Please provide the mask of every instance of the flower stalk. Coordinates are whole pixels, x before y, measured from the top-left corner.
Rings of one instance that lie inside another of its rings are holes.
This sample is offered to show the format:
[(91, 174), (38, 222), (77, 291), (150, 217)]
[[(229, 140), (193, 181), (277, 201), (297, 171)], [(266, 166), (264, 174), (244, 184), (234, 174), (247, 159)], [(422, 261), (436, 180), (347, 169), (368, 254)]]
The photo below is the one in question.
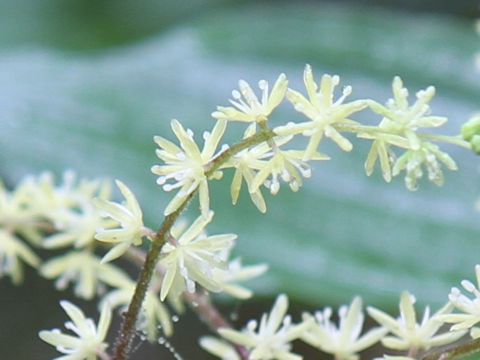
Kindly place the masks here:
[[(152, 239), (152, 244), (147, 254), (138, 279), (134, 294), (130, 303), (127, 311), (124, 315), (124, 320), (120, 332), (117, 337), (115, 343), (115, 347), (113, 360), (127, 360), (135, 333), (135, 325), (138, 319), (141, 307), (152, 278), (155, 271), (159, 256), (163, 246), (167, 241), (170, 230), (173, 225), (199, 188), (197, 187), (183, 202), (175, 211), (165, 217), (165, 219)], [(211, 174), (238, 152), (258, 143), (265, 141), (274, 137), (275, 133), (271, 130), (264, 127), (261, 131), (241, 141), (222, 152), (206, 166), (205, 173), (207, 177)]]
[(445, 350), (445, 349), (438, 351), (438, 350), (423, 357), (422, 360), (449, 360), (460, 359), (474, 354), (480, 352), (480, 338), (474, 340), (451, 347)]

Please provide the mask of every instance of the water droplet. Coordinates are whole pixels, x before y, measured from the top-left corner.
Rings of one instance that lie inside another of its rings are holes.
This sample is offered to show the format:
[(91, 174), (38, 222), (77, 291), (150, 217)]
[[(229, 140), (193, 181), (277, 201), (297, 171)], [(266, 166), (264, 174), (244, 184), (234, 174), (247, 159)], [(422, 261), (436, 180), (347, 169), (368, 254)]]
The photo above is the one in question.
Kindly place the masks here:
[(171, 318), (174, 323), (179, 321), (179, 316), (175, 315), (173, 315), (172, 318)]

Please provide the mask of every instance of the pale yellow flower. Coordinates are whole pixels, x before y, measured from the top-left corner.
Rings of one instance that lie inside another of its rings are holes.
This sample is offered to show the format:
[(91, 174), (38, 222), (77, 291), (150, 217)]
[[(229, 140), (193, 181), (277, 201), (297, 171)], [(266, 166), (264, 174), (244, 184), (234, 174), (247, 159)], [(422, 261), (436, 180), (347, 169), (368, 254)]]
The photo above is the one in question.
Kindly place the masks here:
[[(307, 178), (311, 177), (311, 167), (303, 160), (305, 157), (305, 151), (299, 150), (281, 150), (277, 148), (273, 152), (273, 156), (263, 164), (255, 176), (250, 188), (250, 192), (255, 192), (262, 184), (269, 188), (271, 194), (276, 195), (280, 188), (280, 179), (288, 184), (292, 191), (297, 191), (303, 185), (302, 177)], [(308, 156), (308, 160), (328, 160), (329, 157), (316, 151)]]
[(94, 206), (93, 201), (87, 203), (79, 204), (79, 208), (74, 211), (65, 209), (62, 215), (62, 221), (55, 221), (55, 227), (57, 232), (42, 239), (42, 246), (49, 249), (70, 246), (77, 248), (82, 248), (91, 244), (95, 239), (95, 234), (99, 228), (108, 228), (116, 226), (117, 222), (102, 217), (98, 208)]
[(311, 120), (310, 122), (296, 123), (290, 123), (286, 125), (275, 128), (274, 131), (279, 135), (286, 135), (302, 133), (305, 136), (309, 137), (309, 142), (303, 156), (303, 160), (309, 160), (316, 150), (324, 135), (330, 138), (344, 151), (350, 151), (353, 147), (350, 141), (339, 133), (334, 125), (341, 124), (355, 125), (359, 123), (347, 118), (352, 114), (365, 108), (368, 104), (363, 100), (359, 100), (344, 104), (345, 98), (351, 94), (352, 88), (348, 86), (344, 88), (342, 96), (335, 101), (333, 100), (335, 87), (339, 84), (340, 79), (337, 75), (333, 76), (327, 74), (323, 75), (319, 86), (315, 83), (311, 67), (307, 64), (304, 71), (304, 82), (308, 95), (308, 99), (299, 92), (291, 89), (287, 91), (287, 99), (294, 105), (295, 109)]
[[(362, 309), (362, 302), (360, 297), (355, 297), (349, 307), (345, 306), (340, 307), (338, 312), (339, 316), (339, 326), (337, 327), (330, 319), (332, 312), (331, 308), (327, 308), (322, 312), (315, 313), (316, 322), (302, 336), (302, 340), (315, 347), (327, 353), (334, 355), (336, 360), (355, 360), (359, 359), (357, 353), (371, 346), (380, 340), (388, 331), (385, 327), (379, 327), (372, 329), (368, 332), (360, 337), (364, 321), (364, 315)], [(311, 315), (304, 315), (305, 319), (311, 318)]]
[[(235, 171), (231, 185), (231, 191), (232, 203), (236, 205), (242, 186), (242, 180), (245, 180), (252, 200), (255, 205), (262, 213), (266, 213), (266, 204), (260, 188), (253, 190), (252, 185), (257, 171), (265, 166), (266, 161), (264, 159), (268, 156), (271, 149), (269, 145), (265, 142), (260, 144), (243, 150), (232, 156), (224, 167), (234, 167)], [(244, 134), (244, 139), (252, 136), (255, 132), (255, 126), (249, 126)]]
[(246, 328), (240, 331), (227, 328), (220, 328), (218, 331), (222, 337), (236, 344), (245, 346), (249, 351), (249, 360), (270, 360), (274, 359), (285, 360), (301, 360), (302, 356), (291, 352), (291, 346), (290, 342), (298, 338), (313, 325), (313, 319), (309, 319), (298, 324), (292, 324), (290, 315), (285, 316), (288, 306), (288, 300), (286, 295), (282, 294), (277, 297), (270, 314), (263, 314), (259, 325), (255, 320), (250, 320), (247, 324)]
[(252, 291), (244, 287), (237, 284), (237, 282), (247, 280), (258, 276), (264, 273), (268, 268), (267, 264), (262, 264), (246, 266), (242, 266), (240, 258), (236, 258), (228, 263), (227, 269), (217, 268), (213, 268), (213, 279), (223, 291), (239, 299), (247, 299), (254, 295)]
[(475, 272), (477, 284), (477, 288), (473, 283), (468, 280), (463, 280), (461, 284), (465, 291), (473, 295), (473, 298), (470, 298), (460, 292), (459, 288), (453, 287), (449, 295), (449, 299), (455, 308), (462, 313), (445, 314), (442, 318), (445, 322), (454, 323), (450, 330), (456, 330), (471, 329), (470, 334), (473, 338), (480, 338), (480, 328), (473, 326), (480, 322), (480, 293), (479, 289), (480, 285), (480, 265), (475, 265)]
[(443, 325), (442, 315), (449, 313), (454, 307), (449, 303), (442, 308), (430, 317), (430, 310), (427, 305), (421, 323), (417, 323), (414, 306), (415, 300), (414, 296), (405, 291), (402, 293), (400, 303), (400, 317), (396, 319), (385, 313), (373, 307), (368, 307), (367, 310), (370, 316), (374, 318), (378, 323), (386, 327), (395, 336), (386, 336), (381, 340), (383, 345), (391, 349), (400, 350), (408, 350), (412, 349), (417, 350), (428, 350), (432, 347), (440, 346), (454, 342), (464, 335), (466, 331), (448, 332), (435, 335)]
[(232, 93), (233, 100), (229, 100), (233, 107), (226, 107), (218, 106), (216, 111), (211, 114), (215, 119), (222, 119), (231, 121), (256, 122), (266, 121), (268, 117), (276, 107), (280, 104), (284, 97), (288, 84), (285, 74), (281, 74), (276, 81), (271, 93), (269, 94), (268, 82), (264, 80), (259, 81), (258, 85), (262, 93), (260, 101), (247, 82), (243, 80), (239, 80), (239, 86), (240, 92), (235, 89)]
[(216, 356), (222, 360), (242, 360), (238, 354), (233, 346), (227, 342), (216, 338), (212, 336), (204, 336), (199, 339), (199, 343), (202, 348), (211, 354)]
[(101, 259), (88, 251), (83, 251), (79, 252), (75, 251), (51, 259), (42, 265), (40, 270), (41, 275), (50, 279), (56, 278), (55, 285), (57, 289), (62, 290), (66, 288), (71, 281), (74, 285), (74, 292), (76, 296), (86, 299), (91, 299), (96, 295), (101, 293), (106, 289), (103, 280), (108, 276), (112, 276), (119, 277), (122, 271), (113, 265), (106, 263), (101, 263)]
[(18, 233), (33, 243), (37, 245), (40, 243), (42, 236), (39, 230), (37, 229), (35, 221), (38, 219), (38, 214), (30, 207), (31, 197), (29, 191), (29, 187), (24, 179), (13, 191), (8, 191), (0, 179), (0, 226), (3, 227), (8, 228), (13, 232)]
[(111, 320), (111, 313), (110, 308), (107, 303), (102, 307), (98, 328), (91, 318), (86, 318), (83, 312), (76, 306), (69, 302), (64, 300), (60, 304), (72, 321), (65, 322), (65, 327), (69, 330), (73, 332), (75, 336), (63, 333), (58, 329), (40, 331), (39, 336), (42, 340), (56, 347), (57, 351), (68, 354), (55, 359), (59, 360), (96, 360), (98, 354), (102, 354), (108, 345), (104, 342)]
[(202, 214), (207, 215), (209, 208), (209, 200), (208, 179), (221, 179), (222, 171), (216, 171), (207, 179), (205, 172), (205, 167), (216, 157), (215, 152), (220, 141), (225, 131), (227, 122), (224, 120), (218, 120), (211, 133), (207, 132), (204, 133), (204, 146), (201, 152), (193, 138), (193, 133), (190, 129), (185, 130), (178, 120), (172, 120), (171, 125), (173, 131), (180, 142), (181, 148), (160, 136), (155, 136), (154, 140), (160, 148), (156, 150), (156, 155), (166, 164), (153, 166), (151, 170), (154, 174), (159, 175), (157, 182), (166, 191), (170, 191), (176, 189), (180, 189), (164, 210), (164, 215), (166, 216), (176, 211), (192, 192), (199, 188), (200, 207)]
[(99, 227), (94, 237), (100, 241), (114, 243), (118, 243), (103, 257), (102, 262), (108, 262), (117, 258), (123, 254), (132, 244), (137, 245), (142, 245), (142, 237), (147, 234), (147, 230), (143, 224), (141, 209), (135, 196), (127, 186), (117, 179), (116, 183), (126, 201), (122, 204), (101, 199), (96, 199), (95, 203), (98, 209), (102, 211), (104, 217), (110, 217), (119, 223), (120, 227), (107, 229)]
[(23, 268), (22, 261), (33, 267), (37, 267), (40, 263), (40, 259), (33, 252), (23, 241), (19, 239), (8, 231), (0, 228), (0, 278), (5, 275), (9, 275), (14, 284), (19, 284), (23, 279)]
[(233, 241), (237, 236), (234, 234), (228, 234), (208, 236), (203, 232), (206, 225), (212, 220), (213, 213), (211, 210), (207, 217), (202, 216), (198, 217), (188, 229), (184, 231), (183, 227), (174, 227), (171, 232), (171, 238), (169, 242), (164, 245), (161, 252), (159, 264), (165, 268), (166, 270), (162, 284), (160, 297), (163, 302), (169, 292), (174, 299), (181, 295), (185, 288), (192, 293), (195, 291), (195, 281), (210, 291), (219, 292), (221, 288), (214, 278), (213, 274), (214, 268), (226, 268), (226, 263), (220, 255), (222, 251), (228, 251), (233, 245)]
[[(428, 104), (435, 94), (435, 88), (431, 86), (416, 93), (416, 101), (413, 105), (409, 105), (408, 100), (409, 93), (407, 89), (403, 87), (403, 83), (400, 77), (396, 76), (393, 80), (392, 84), (393, 98), (389, 99), (385, 106), (371, 100), (367, 103), (373, 111), (383, 116), (382, 120), (378, 126), (379, 131), (371, 132), (359, 133), (357, 137), (374, 140), (365, 164), (365, 168), (367, 175), (372, 175), (377, 158), (379, 159), (384, 179), (388, 182), (392, 179), (392, 171), (391, 166), (396, 160), (395, 156), (390, 147), (392, 145), (416, 152), (423, 150), (425, 151), (427, 142), (423, 140), (421, 135), (417, 131), (422, 128), (438, 127), (444, 124), (448, 118), (437, 116), (430, 116), (431, 109)], [(438, 172), (435, 172), (434, 178), (438, 178)], [(415, 188), (412, 184), (409, 188)], [(408, 179), (413, 177), (407, 175)], [(405, 181), (411, 183), (411, 180)], [(431, 144), (428, 146), (435, 146)]]
[(400, 157), (395, 162), (392, 171), (392, 175), (395, 176), (399, 174), (402, 170), (406, 170), (405, 183), (406, 187), (412, 191), (418, 189), (417, 180), (423, 177), (423, 173), (422, 166), (425, 166), (428, 173), (428, 179), (439, 186), (443, 185), (444, 178), (440, 162), (444, 164), (449, 170), (458, 170), (457, 166), (454, 160), (446, 153), (441, 151), (437, 145), (429, 142), (421, 142), (419, 150), (408, 150)]

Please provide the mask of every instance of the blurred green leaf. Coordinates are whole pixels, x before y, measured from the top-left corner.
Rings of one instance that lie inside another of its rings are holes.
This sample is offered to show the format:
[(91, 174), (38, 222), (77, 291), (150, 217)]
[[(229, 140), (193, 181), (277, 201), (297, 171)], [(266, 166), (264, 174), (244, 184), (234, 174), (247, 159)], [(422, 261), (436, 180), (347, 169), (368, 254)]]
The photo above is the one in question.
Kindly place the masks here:
[[(470, 23), (443, 17), (403, 15), (385, 12), (321, 6), (245, 6), (238, 9), (213, 11), (147, 42), (94, 55), (71, 55), (43, 48), (0, 52), (0, 172), (11, 185), (27, 174), (49, 169), (58, 173), (67, 168), (76, 169), (81, 176), (120, 178), (137, 193), (151, 226), (159, 225), (162, 211), (172, 194), (165, 194), (155, 184), (149, 169), (155, 163), (153, 134), (173, 139), (169, 126), (170, 118), (177, 118), (199, 135), (214, 124), (210, 116), (216, 105), (225, 105), (238, 79), (243, 78), (254, 83), (263, 78), (273, 81), (280, 72), (287, 72), (292, 87), (302, 90), (301, 78), (304, 64), (309, 61), (318, 77), (324, 72), (339, 73), (344, 84), (352, 84), (355, 98), (371, 97), (383, 103), (391, 96), (390, 83), (393, 75), (400, 74), (412, 93), (431, 84), (436, 85), (438, 94), (432, 105), (435, 114), (448, 116), (450, 121), (443, 131), (457, 135), (461, 123), (480, 107), (479, 75), (474, 71), (473, 54), (478, 42)], [(363, 164), (369, 143), (355, 139), (355, 151), (350, 154), (342, 153), (326, 139), (322, 151), (332, 156), (332, 161), (315, 164), (313, 176), (296, 195), (284, 186), (277, 197), (267, 197), (268, 213), (260, 215), (243, 193), (238, 206), (231, 206), (226, 175), (223, 183), (212, 185), (212, 205), (217, 214), (210, 232), (235, 232), (239, 234), (237, 250), (246, 263), (266, 262), (270, 264), (269, 274), (253, 284), (258, 293), (269, 296), (282, 291), (313, 306), (333, 301), (347, 303), (354, 294), (361, 294), (369, 302), (393, 306), (402, 290), (408, 289), (422, 301), (439, 304), (445, 301), (450, 288), (466, 277), (471, 278), (480, 253), (478, 214), (473, 211), (473, 204), (478, 194), (477, 157), (463, 150), (446, 146), (458, 163), (460, 171), (446, 175), (446, 184), (442, 189), (423, 181), (419, 192), (409, 193), (400, 178), (386, 185), (377, 173), (370, 179), (364, 175)], [(285, 105), (274, 114), (272, 122), (300, 121), (301, 117)], [(227, 134), (230, 141), (241, 137), (241, 127), (233, 125)], [(375, 115), (366, 112), (359, 117), (368, 123), (378, 121)]]
[(39, 44), (69, 50), (93, 50), (111, 46), (126, 44), (151, 35), (167, 28), (193, 14), (199, 14), (213, 7), (227, 6), (235, 0), (165, 0), (161, 1), (153, 0), (65, 0), (61, 1), (53, 0), (1, 0), (0, 5), (0, 46), (11, 48)]

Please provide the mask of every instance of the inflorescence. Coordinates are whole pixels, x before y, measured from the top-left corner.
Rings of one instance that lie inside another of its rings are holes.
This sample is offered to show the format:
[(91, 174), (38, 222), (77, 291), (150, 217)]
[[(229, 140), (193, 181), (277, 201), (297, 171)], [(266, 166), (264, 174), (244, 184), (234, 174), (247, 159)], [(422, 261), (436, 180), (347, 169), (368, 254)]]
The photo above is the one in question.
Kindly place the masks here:
[[(56, 329), (40, 332), (40, 337), (66, 355), (59, 358), (72, 360), (117, 359), (108, 354), (105, 340), (113, 308), (125, 309), (134, 295), (143, 299), (134, 330), (145, 334), (150, 341), (157, 341), (159, 328), (166, 337), (174, 332), (170, 312), (183, 313), (185, 302), (193, 306), (216, 333), (217, 337), (207, 336), (200, 339), (201, 347), (223, 360), (299, 360), (303, 357), (292, 350), (292, 341), (302, 341), (338, 360), (357, 360), (360, 352), (380, 341), (385, 348), (402, 351), (404, 355), (386, 355), (381, 359), (413, 359), (423, 356), (433, 348), (456, 342), (469, 330), (472, 338), (480, 338), (480, 329), (474, 326), (480, 322), (480, 265), (476, 266), (477, 287), (465, 279), (461, 285), (473, 298), (453, 287), (447, 305), (431, 316), (428, 306), (420, 323), (416, 319), (413, 296), (405, 291), (401, 296), (399, 317), (395, 318), (373, 307), (367, 307), (367, 312), (380, 325), (362, 334), (365, 315), (360, 296), (338, 310), (338, 323), (332, 321), (332, 308), (306, 314), (296, 323), (287, 313), (288, 297), (284, 294), (278, 296), (269, 314), (264, 314), (259, 321), (251, 320), (240, 330), (235, 330), (213, 307), (207, 294), (224, 292), (240, 299), (250, 298), (253, 292), (237, 283), (260, 275), (268, 269), (266, 264), (243, 266), (239, 258), (231, 260), (230, 255), (237, 238), (235, 234), (207, 235), (205, 228), (214, 218), (208, 191), (212, 181), (221, 179), (225, 171), (232, 168), (231, 198), (235, 205), (244, 183), (254, 205), (263, 213), (268, 209), (261, 190), (277, 195), (283, 182), (296, 192), (312, 174), (310, 160), (330, 160), (328, 155), (318, 152), (322, 140), (327, 137), (345, 152), (354, 149), (349, 133), (372, 143), (365, 161), (365, 173), (371, 176), (378, 161), (385, 182), (405, 171), (405, 186), (414, 191), (424, 174), (437, 185), (443, 184), (443, 167), (456, 171), (457, 163), (436, 143), (444, 142), (474, 149), (480, 138), (479, 119), (473, 119), (462, 128), (462, 136), (444, 136), (422, 131), (442, 126), (448, 119), (431, 114), (429, 103), (435, 94), (433, 86), (418, 92), (412, 105), (408, 102), (409, 93), (398, 76), (392, 83), (393, 97), (382, 104), (370, 99), (348, 101), (353, 87), (345, 86), (338, 98), (334, 92), (341, 82), (338, 76), (324, 75), (316, 82), (311, 67), (306, 65), (303, 76), (306, 94), (288, 87), (286, 74), (279, 75), (270, 92), (267, 80), (259, 81), (260, 96), (242, 79), (232, 94), (231, 106), (219, 106), (211, 115), (217, 121), (211, 130), (203, 134), (203, 148), (197, 145), (193, 132), (174, 119), (170, 124), (178, 143), (155, 135), (156, 153), (161, 163), (150, 168), (163, 190), (176, 192), (164, 209), (165, 221), (157, 232), (144, 224), (142, 209), (133, 192), (121, 180), (115, 183), (126, 201), (119, 203), (111, 199), (111, 184), (107, 181), (76, 180), (72, 172), (65, 173), (62, 184), (56, 185), (51, 174), (27, 177), (11, 192), (0, 184), (0, 276), (9, 276), (15, 284), (21, 283), (24, 263), (37, 268), (43, 277), (54, 279), (57, 289), (65, 289), (71, 282), (76, 296), (88, 300), (100, 298), (101, 314), (98, 326), (73, 304), (63, 300), (60, 304), (72, 320), (64, 326), (76, 335), (67, 335)], [(138, 295), (139, 285), (112, 261), (123, 257), (142, 267), (148, 255), (141, 246), (160, 244), (154, 268), (143, 293)], [(272, 127), (268, 119), (285, 99), (306, 119)], [(243, 135), (236, 145), (220, 144), (230, 121), (248, 123)], [(199, 199), (199, 216), (190, 225), (177, 217), (197, 192)], [(31, 247), (50, 249), (67, 248), (66, 253), (43, 262)], [(378, 119), (376, 125), (365, 125), (352, 118), (357, 112), (371, 110)], [(305, 139), (305, 147), (290, 148), (291, 141), (298, 137)], [(444, 323), (454, 324), (444, 331)]]

